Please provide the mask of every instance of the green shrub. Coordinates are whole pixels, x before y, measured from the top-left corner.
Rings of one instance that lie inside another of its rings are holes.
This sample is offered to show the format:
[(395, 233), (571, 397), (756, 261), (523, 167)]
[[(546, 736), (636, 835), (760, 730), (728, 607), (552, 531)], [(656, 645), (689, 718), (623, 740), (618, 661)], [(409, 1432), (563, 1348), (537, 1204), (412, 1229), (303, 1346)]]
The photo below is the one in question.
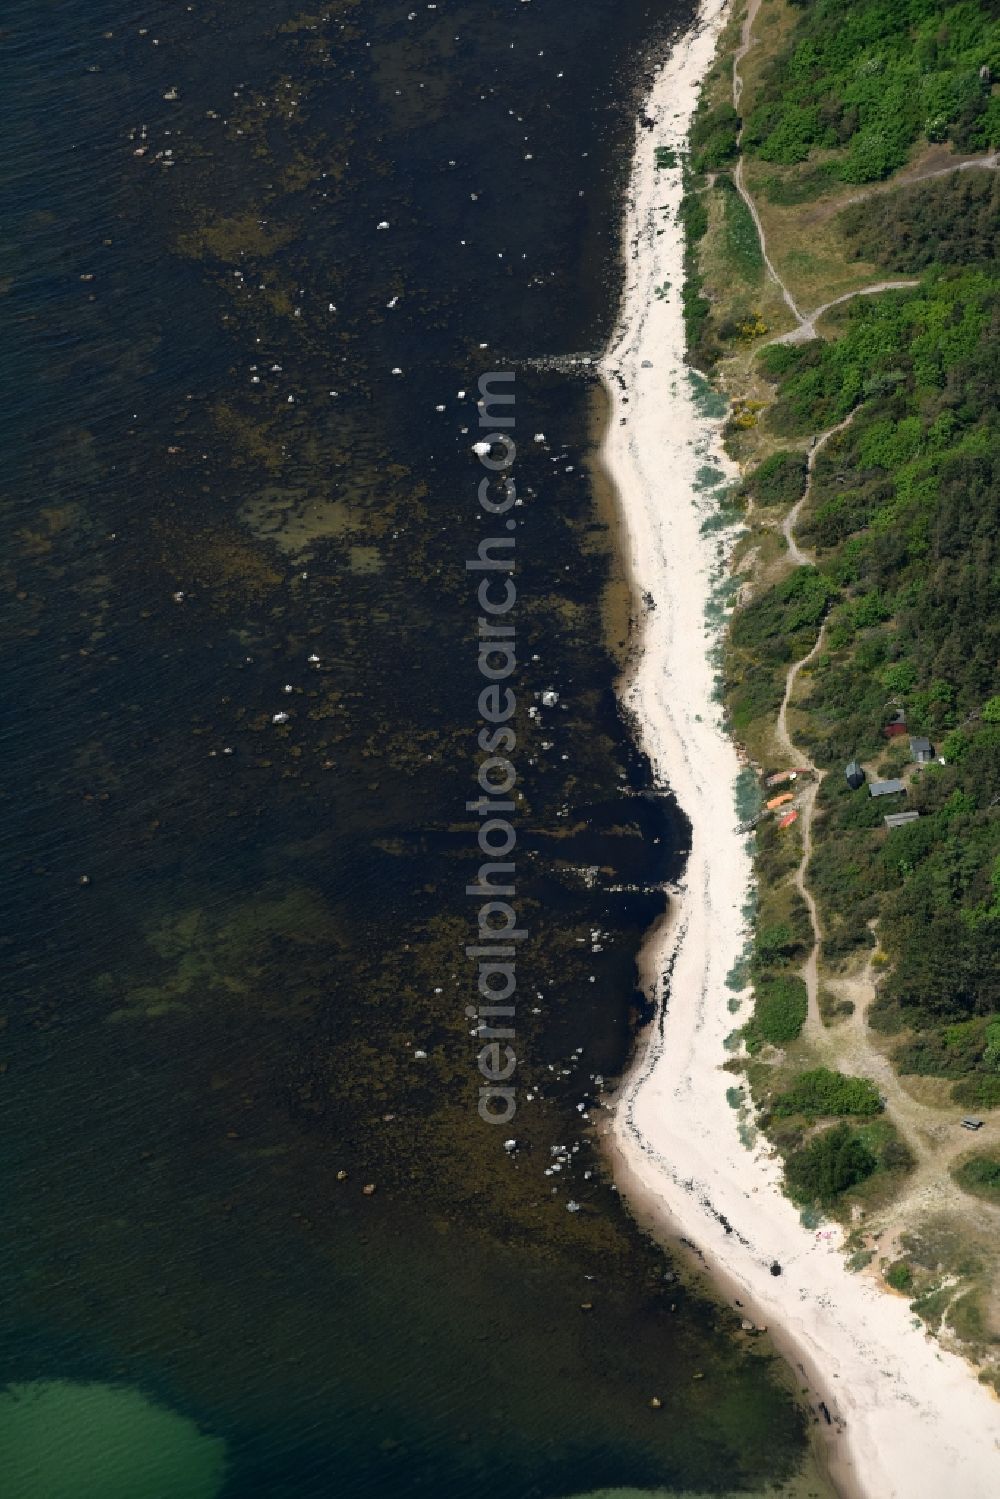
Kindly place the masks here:
[(783, 677), (776, 672), (759, 669), (748, 671), (742, 679), (737, 682), (731, 678), (728, 683), (731, 730), (740, 739), (752, 723), (764, 719), (772, 720), (776, 714), (782, 700), (784, 689)]
[(959, 151), (979, 151), (1000, 140), (1000, 103), (979, 71), (983, 62), (995, 64), (1000, 44), (1000, 17), (993, 2), (956, 4), (951, 0), (853, 0), (814, 0), (797, 6), (800, 13), (781, 50), (767, 66), (755, 90), (754, 108), (746, 120), (743, 149), (764, 161), (786, 164), (804, 163), (817, 148), (837, 151), (836, 165), (845, 181), (862, 182), (880, 179), (903, 164), (918, 138), (952, 142)]
[(808, 1013), (808, 998), (805, 983), (797, 976), (785, 976), (760, 979), (755, 985), (755, 1001), (754, 1014), (746, 1029), (747, 1040), (752, 1049), (765, 1042), (779, 1047), (797, 1039)]
[(858, 184), (882, 180), (905, 164), (910, 145), (915, 133), (905, 120), (890, 123), (882, 116), (869, 128), (859, 132), (851, 139), (846, 156), (841, 168), (841, 175), (845, 181)]
[(826, 1026), (834, 1025), (852, 1015), (855, 1011), (855, 1003), (849, 999), (841, 999), (828, 990), (821, 988), (818, 1001), (821, 1018)]
[(759, 594), (733, 615), (730, 634), (734, 647), (763, 653), (775, 661), (791, 661), (799, 652), (799, 643), (795, 637), (801, 632), (814, 637), (835, 593), (829, 581), (814, 568), (804, 566), (796, 569), (775, 586)]
[(763, 160), (774, 164), (792, 165), (805, 161), (815, 145), (832, 143), (822, 124), (818, 108), (812, 105), (802, 105), (789, 102), (777, 110), (756, 109), (748, 121), (746, 136), (747, 148), (756, 146), (756, 154)]
[(957, 171), (953, 174), (878, 196), (844, 209), (838, 217), (838, 225), (850, 244), (853, 256), (900, 272), (919, 272), (932, 265), (987, 265), (993, 263), (1000, 234), (1000, 180), (995, 172)]
[(885, 1279), (888, 1285), (899, 1292), (907, 1292), (912, 1288), (913, 1280), (912, 1268), (906, 1260), (900, 1259), (893, 1263), (887, 1270), (885, 1274)]
[(681, 297), (687, 355), (691, 363), (704, 370), (709, 369), (717, 356), (717, 350), (710, 335), (709, 322), (711, 304), (702, 292), (703, 280), (698, 265), (697, 246), (708, 229), (708, 212), (702, 196), (693, 190), (689, 172), (684, 173), (684, 191), (678, 215), (684, 236), (684, 279), (681, 290)]
[(761, 506), (779, 506), (785, 509), (790, 508), (801, 496), (805, 488), (807, 467), (806, 454), (789, 450), (782, 450), (772, 454), (753, 470), (743, 483), (743, 492)]
[[(728, 178), (719, 178), (718, 189), (722, 193), (724, 210), (722, 247), (727, 263), (749, 284), (761, 279), (764, 268), (763, 254), (756, 225), (744, 201)], [(751, 313), (740, 318), (740, 323), (745, 326), (754, 324), (757, 318)]]
[(952, 1096), (956, 1103), (964, 1107), (977, 1108), (987, 1110), (1000, 1107), (1000, 1074), (974, 1074), (955, 1084), (952, 1090)]
[(985, 1017), (965, 1022), (960, 1022), (922, 1032), (898, 1049), (893, 1058), (899, 1073), (942, 1077), (959, 1080), (978, 1068), (984, 1056), (988, 1042), (988, 1023)]
[(780, 922), (769, 926), (759, 925), (754, 940), (754, 964), (764, 970), (776, 966), (780, 966), (793, 958), (798, 950), (798, 945), (791, 927), (787, 922)]
[(738, 153), (739, 116), (731, 104), (723, 104), (711, 110), (699, 111), (692, 125), (690, 136), (693, 166), (696, 171), (703, 172), (719, 169), (734, 160)]
[(964, 1191), (991, 1201), (1000, 1202), (1000, 1156), (994, 1153), (985, 1153), (973, 1157), (951, 1170), (955, 1180)]
[[(757, 359), (758, 368), (771, 379), (778, 380), (793, 371), (799, 371), (815, 363), (820, 352), (818, 339), (815, 344), (797, 345), (773, 343), (761, 349)], [(813, 352), (814, 358), (807, 358), (807, 352)]]
[(817, 1203), (827, 1207), (842, 1193), (867, 1178), (876, 1170), (877, 1160), (861, 1138), (845, 1124), (841, 1124), (817, 1136), (801, 1149), (793, 1153), (786, 1162), (786, 1180), (791, 1197), (799, 1203)]
[(781, 1116), (802, 1114), (808, 1117), (841, 1116), (870, 1116), (880, 1113), (882, 1106), (878, 1091), (872, 1083), (866, 1079), (846, 1075), (823, 1066), (802, 1074), (789, 1089), (777, 1096), (772, 1105), (772, 1113)]

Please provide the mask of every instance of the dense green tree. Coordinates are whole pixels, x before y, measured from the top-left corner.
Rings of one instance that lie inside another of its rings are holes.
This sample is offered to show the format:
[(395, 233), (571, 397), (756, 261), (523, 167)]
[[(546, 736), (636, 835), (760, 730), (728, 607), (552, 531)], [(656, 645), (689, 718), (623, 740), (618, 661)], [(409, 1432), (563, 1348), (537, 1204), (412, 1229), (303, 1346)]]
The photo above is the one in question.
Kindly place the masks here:
[(961, 171), (867, 199), (843, 210), (838, 221), (855, 257), (900, 272), (919, 272), (932, 265), (989, 265), (995, 261), (1000, 235), (1000, 178), (995, 171)]
[(791, 1195), (800, 1202), (829, 1206), (846, 1190), (869, 1177), (877, 1168), (877, 1159), (861, 1138), (845, 1124), (840, 1124), (818, 1135), (801, 1149), (792, 1153), (786, 1161), (786, 1181)]
[[(835, 963), (873, 941), (869, 923), (877, 918), (878, 941), (887, 958), (873, 1020), (916, 1032), (899, 1051), (900, 1066), (953, 1078), (956, 1101), (978, 1109), (1000, 1105), (1000, 1037), (988, 1041), (985, 1028), (1000, 1011), (1000, 691), (1000, 425), (995, 398), (1000, 382), (1000, 280), (991, 266), (931, 267), (916, 290), (860, 299), (843, 312), (840, 337), (799, 346), (771, 346), (758, 359), (777, 385), (777, 399), (764, 424), (779, 432), (814, 432), (851, 415), (851, 422), (817, 459), (809, 505), (798, 526), (799, 540), (815, 549), (816, 568), (799, 568), (734, 614), (727, 662), (734, 726), (769, 708), (787, 661), (803, 654), (826, 617), (824, 648), (809, 670), (803, 737), (816, 763), (833, 773), (822, 782), (809, 878), (820, 905), (824, 956)], [(905, 737), (892, 751), (881, 730), (894, 711), (903, 711), (909, 733), (926, 735), (943, 759), (909, 772), (906, 806), (920, 813), (918, 822), (886, 832), (882, 805), (845, 784), (842, 766), (855, 755), (894, 774), (910, 760)], [(934, 229), (943, 245), (956, 239), (944, 222)]]
[(744, 150), (764, 161), (788, 166), (806, 161), (818, 149), (839, 150), (837, 168), (843, 180), (860, 183), (882, 179), (904, 164), (916, 140), (951, 141), (959, 151), (978, 152), (1000, 144), (1000, 103), (991, 80), (1000, 73), (1000, 21), (993, 3), (959, 0), (800, 0), (798, 19), (783, 48), (760, 80), (743, 136)]

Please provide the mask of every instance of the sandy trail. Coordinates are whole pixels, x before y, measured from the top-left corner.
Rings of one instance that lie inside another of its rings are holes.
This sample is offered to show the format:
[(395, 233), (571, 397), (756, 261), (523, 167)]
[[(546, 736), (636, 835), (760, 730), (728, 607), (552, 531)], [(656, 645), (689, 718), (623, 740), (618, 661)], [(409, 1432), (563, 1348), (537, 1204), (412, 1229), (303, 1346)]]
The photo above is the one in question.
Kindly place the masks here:
[[(790, 290), (777, 271), (768, 252), (765, 231), (755, 202), (744, 181), (744, 159), (740, 153), (733, 175), (734, 185), (751, 215), (757, 231), (765, 266), (796, 322), (795, 328), (769, 341), (780, 344), (798, 344), (817, 338), (816, 322), (831, 309), (858, 296), (870, 296), (892, 290), (911, 289), (920, 283), (914, 278), (884, 280), (842, 294), (806, 313), (800, 310)], [(870, 190), (850, 197), (837, 204), (833, 211), (867, 199), (893, 186), (902, 186), (970, 169), (998, 169), (1000, 154), (995, 152), (940, 168), (926, 170), (893, 180), (888, 184), (877, 184)], [(750, 0), (742, 29), (740, 46), (733, 55), (732, 86), (732, 106), (739, 111), (743, 88), (740, 65), (754, 44), (753, 27), (762, 0)], [(744, 129), (741, 124), (737, 139), (741, 144)]]
[(769, 341), (778, 344), (796, 344), (805, 342), (819, 337), (815, 324), (830, 309), (858, 297), (866, 297), (894, 290), (911, 289), (919, 285), (918, 279), (910, 279), (883, 280), (860, 289), (847, 292), (816, 308), (806, 315), (802, 316), (798, 327)]
[(907, 186), (960, 172), (972, 170), (997, 170), (1000, 166), (1000, 152), (991, 152), (953, 162), (940, 167), (920, 169), (908, 174), (902, 173), (883, 183), (877, 183), (864, 192), (850, 196), (835, 205), (833, 211), (838, 211), (844, 207), (868, 200), (883, 193)]
[(816, 461), (820, 453), (829, 441), (850, 425), (856, 413), (856, 407), (840, 422), (813, 438), (807, 457), (807, 482), (802, 494), (785, 518), (782, 525), (782, 531), (791, 559), (797, 566), (812, 565), (814, 559), (807, 556), (799, 547), (795, 539), (794, 532), (803, 509), (810, 497), (812, 487)]
[[(793, 332), (799, 332), (806, 322), (789, 290), (775, 268), (769, 256), (764, 229), (755, 203), (744, 182), (743, 171), (744, 161), (741, 151), (733, 176), (734, 185), (751, 215), (756, 228), (766, 269), (780, 291), (785, 302), (796, 321), (797, 327)], [(754, 43), (752, 32), (753, 24), (759, 10), (761, 0), (750, 0), (741, 35), (741, 44), (733, 56), (732, 93), (733, 106), (738, 112), (743, 88), (740, 65)], [(742, 123), (737, 138), (738, 145), (742, 143), (743, 129)]]
[[(784, 693), (777, 720), (777, 737), (792, 764), (812, 772), (814, 778), (796, 798), (802, 842), (802, 854), (794, 875), (794, 885), (808, 908), (814, 943), (800, 972), (807, 988), (808, 1006), (807, 1030), (815, 1034), (823, 1028), (818, 1005), (818, 964), (821, 935), (817, 905), (807, 882), (806, 874), (812, 853), (812, 826), (819, 786), (823, 774), (802, 749), (795, 745), (788, 732), (787, 711), (799, 672), (820, 652), (825, 631), (822, 627), (814, 644), (806, 655), (792, 665), (787, 673)], [(808, 560), (802, 555), (802, 565)]]
[[(619, 1185), (639, 1217), (654, 1221), (665, 1240), (683, 1235), (756, 1315), (783, 1334), (793, 1360), (819, 1372), (831, 1410), (847, 1424), (840, 1438), (839, 1489), (877, 1499), (992, 1499), (1000, 1490), (1000, 1407), (964, 1363), (929, 1340), (901, 1299), (887, 1296), (845, 1269), (838, 1230), (806, 1231), (780, 1188), (780, 1168), (766, 1147), (750, 1153), (740, 1142), (736, 1112), (727, 1102), (726, 1037), (742, 1017), (729, 1013), (726, 978), (743, 950), (751, 870), (747, 841), (735, 832), (734, 790), (739, 764), (716, 698), (706, 611), (727, 542), (702, 526), (716, 508), (699, 481), (706, 462), (733, 472), (719, 445), (719, 423), (704, 412), (684, 359), (682, 235), (675, 221), (681, 195), (680, 169), (655, 169), (655, 146), (683, 149), (701, 78), (712, 61), (723, 8), (719, 0), (704, 0), (700, 26), (675, 47), (643, 108), (656, 129), (638, 128), (624, 235), (626, 283), (619, 324), (601, 364), (612, 410), (601, 456), (621, 498), (634, 597), (650, 596), (639, 656), (622, 690), (659, 783), (668, 782), (692, 823), (692, 847), (673, 918), (652, 933), (641, 960), (658, 1013), (613, 1108), (610, 1137)], [(666, 281), (675, 289), (667, 298), (655, 294)]]
[[(870, 1078), (884, 1095), (888, 1112), (914, 1153), (917, 1165), (894, 1206), (893, 1217), (908, 1222), (916, 1208), (947, 1205), (956, 1214), (967, 1215), (972, 1211), (1000, 1222), (1000, 1208), (987, 1203), (973, 1203), (949, 1177), (948, 1167), (971, 1148), (970, 1137), (958, 1129), (958, 1107), (939, 1108), (923, 1104), (906, 1091), (886, 1055), (872, 1047), (866, 1026), (866, 1014), (876, 994), (870, 957), (860, 975), (831, 979), (830, 988), (842, 998), (850, 998), (855, 1006), (847, 1048), (843, 1028), (829, 1030), (823, 1023), (818, 1004), (819, 959), (822, 935), (817, 905), (806, 878), (813, 850), (813, 827), (820, 783), (826, 774), (791, 737), (787, 717), (800, 673), (821, 651), (825, 633), (824, 625), (811, 649), (789, 668), (776, 724), (776, 736), (790, 764), (810, 770), (815, 778), (796, 798), (803, 850), (792, 880), (809, 911), (814, 943), (800, 972), (809, 995), (806, 1033), (827, 1064)], [(798, 521), (811, 496), (817, 458), (830, 441), (850, 426), (860, 408), (855, 408), (842, 421), (815, 437), (808, 452), (806, 485), (801, 496), (785, 517), (781, 527), (791, 561), (797, 566), (813, 565), (815, 560), (801, 549), (794, 535)], [(1000, 1120), (989, 1118), (974, 1138), (977, 1150), (992, 1147), (1000, 1141)]]
[[(821, 931), (817, 906), (806, 877), (813, 847), (812, 829), (820, 783), (825, 773), (818, 768), (805, 751), (796, 745), (790, 735), (787, 718), (788, 710), (799, 674), (821, 650), (825, 631), (824, 625), (810, 650), (789, 668), (777, 720), (777, 737), (791, 764), (808, 769), (814, 778), (796, 799), (802, 842), (802, 854), (794, 875), (794, 883), (808, 910), (814, 942), (800, 973), (807, 988), (808, 1006), (807, 1031), (816, 1039), (823, 1029), (818, 1000), (818, 974)], [(811, 566), (813, 561), (799, 546), (795, 537), (795, 526), (811, 494), (816, 458), (831, 439), (849, 426), (855, 414), (853, 410), (846, 418), (814, 439), (808, 453), (806, 485), (801, 496), (785, 517), (782, 528), (791, 561), (797, 566)]]

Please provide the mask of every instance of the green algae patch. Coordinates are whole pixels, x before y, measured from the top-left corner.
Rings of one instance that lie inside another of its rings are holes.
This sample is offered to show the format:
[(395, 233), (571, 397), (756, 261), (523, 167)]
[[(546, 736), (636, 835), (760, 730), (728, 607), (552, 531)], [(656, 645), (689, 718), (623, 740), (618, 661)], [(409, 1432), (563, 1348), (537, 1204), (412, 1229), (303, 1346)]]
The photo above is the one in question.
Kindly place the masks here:
[(265, 223), (254, 212), (231, 215), (222, 215), (179, 238), (178, 249), (181, 253), (195, 256), (205, 253), (224, 262), (240, 262), (247, 255), (268, 259), (290, 243), (294, 237), (294, 231), (290, 226)]
[(282, 971), (294, 963), (298, 974), (309, 971), (309, 957), (319, 949), (326, 953), (337, 948), (340, 930), (321, 896), (307, 887), (294, 887), (283, 892), (268, 891), (229, 906), (220, 916), (195, 907), (167, 915), (145, 935), (146, 953), (138, 960), (145, 966), (122, 975), (105, 974), (94, 986), (97, 994), (119, 1001), (106, 1017), (111, 1021), (154, 1019), (169, 1014), (193, 1014), (226, 1002), (286, 1016), (300, 1011)]

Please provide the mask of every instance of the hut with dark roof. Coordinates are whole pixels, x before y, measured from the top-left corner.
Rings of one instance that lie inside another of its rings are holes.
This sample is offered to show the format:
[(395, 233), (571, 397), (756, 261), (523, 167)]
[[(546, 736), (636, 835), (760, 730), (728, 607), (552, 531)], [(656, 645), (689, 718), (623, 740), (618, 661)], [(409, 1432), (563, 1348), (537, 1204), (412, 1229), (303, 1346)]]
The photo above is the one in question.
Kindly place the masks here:
[(845, 773), (847, 783), (852, 790), (857, 790), (865, 783), (866, 777), (865, 773), (858, 760), (853, 760), (846, 766)]

